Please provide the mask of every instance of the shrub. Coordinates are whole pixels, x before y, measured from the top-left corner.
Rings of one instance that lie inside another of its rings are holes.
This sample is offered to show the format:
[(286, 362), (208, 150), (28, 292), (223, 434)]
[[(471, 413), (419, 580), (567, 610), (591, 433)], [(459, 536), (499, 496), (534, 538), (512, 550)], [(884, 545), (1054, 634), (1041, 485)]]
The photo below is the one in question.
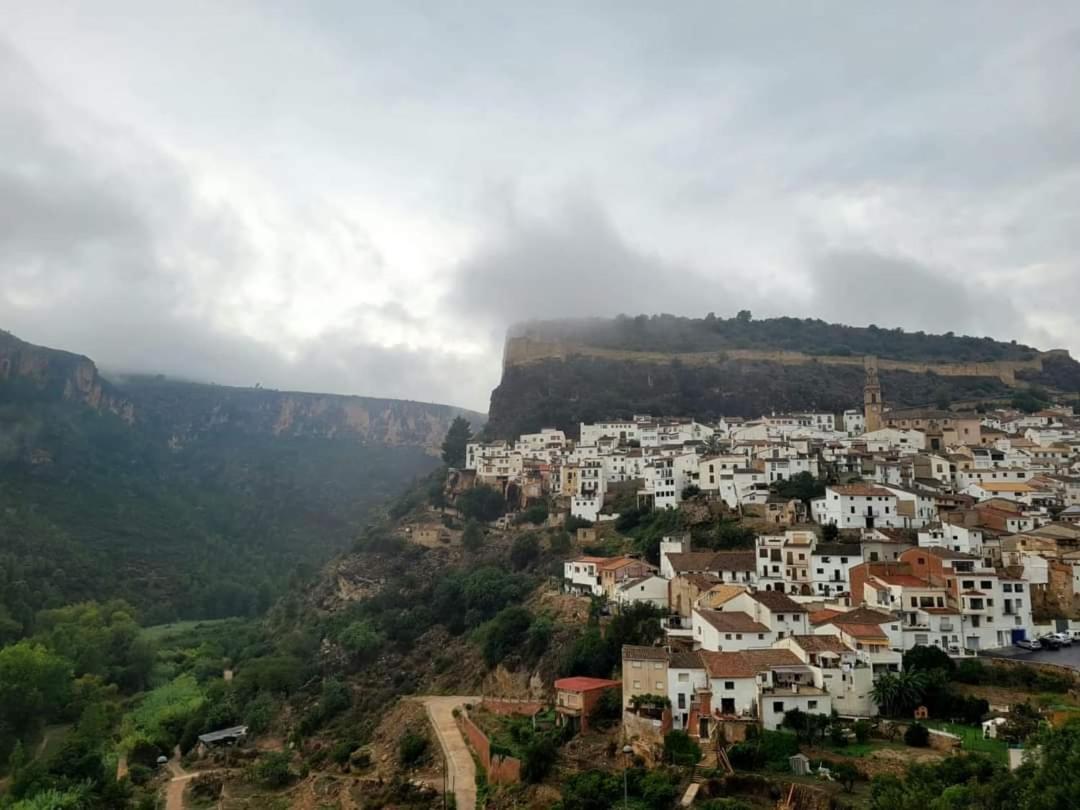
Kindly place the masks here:
[(914, 723), (908, 727), (904, 734), (904, 743), (912, 747), (927, 747), (929, 744), (929, 731), (926, 726), (920, 723)]
[(284, 751), (264, 754), (254, 765), (252, 771), (256, 781), (266, 787), (273, 788), (279, 788), (288, 785), (294, 777), (290, 767), (290, 755)]
[(699, 744), (691, 739), (685, 731), (675, 730), (664, 736), (664, 760), (668, 763), (691, 766), (700, 761), (702, 753)]
[(560, 556), (568, 554), (572, 549), (572, 543), (570, 534), (566, 531), (558, 531), (549, 536), (549, 548), (552, 553)]
[(515, 569), (519, 570), (527, 567), (537, 560), (540, 553), (539, 540), (535, 534), (523, 534), (515, 538), (512, 544), (510, 552), (510, 562)]
[(420, 763), (426, 756), (430, 743), (428, 737), (409, 730), (400, 740), (398, 748), (399, 761), (403, 767), (413, 767)]
[(465, 550), (471, 552), (476, 552), (483, 546), (484, 538), (482, 527), (476, 520), (469, 520), (464, 527), (462, 538), (462, 545)]
[(841, 747), (846, 746), (848, 739), (845, 729), (840, 725), (835, 723), (829, 727), (829, 737), (830, 741), (834, 746)]
[(845, 791), (849, 793), (853, 791), (854, 782), (862, 777), (861, 772), (853, 765), (847, 762), (831, 763), (830, 768), (832, 774), (843, 786)]
[(854, 731), (857, 742), (863, 744), (870, 740), (871, 724), (865, 720), (858, 720), (854, 725)]
[(536, 504), (526, 509), (515, 518), (515, 523), (520, 524), (529, 523), (535, 525), (540, 525), (547, 521), (549, 515), (549, 511), (546, 504)]
[(490, 486), (478, 485), (457, 496), (455, 505), (465, 518), (486, 522), (495, 520), (505, 512), (506, 504), (503, 494)]
[(510, 651), (521, 647), (525, 642), (532, 623), (532, 617), (528, 610), (519, 606), (512, 606), (503, 609), (492, 621), (486, 630), (483, 647), (484, 658), (489, 667), (493, 667), (502, 661)]
[(541, 782), (550, 772), (556, 761), (558, 754), (555, 742), (547, 734), (533, 736), (532, 740), (525, 745), (522, 751), (522, 766), (521, 775), (526, 782), (535, 784)]
[(128, 776), (132, 783), (140, 786), (145, 784), (151, 780), (154, 773), (153, 769), (137, 763), (129, 765)]

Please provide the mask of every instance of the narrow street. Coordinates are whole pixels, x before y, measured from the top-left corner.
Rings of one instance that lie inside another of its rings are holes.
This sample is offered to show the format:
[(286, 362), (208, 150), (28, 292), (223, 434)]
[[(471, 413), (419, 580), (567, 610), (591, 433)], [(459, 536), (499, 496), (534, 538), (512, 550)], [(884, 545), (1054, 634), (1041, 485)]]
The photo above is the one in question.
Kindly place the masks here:
[(476, 769), (472, 755), (453, 717), (453, 709), (466, 703), (479, 702), (479, 697), (459, 696), (432, 696), (419, 698), (424, 703), (429, 719), (438, 739), (447, 763), (447, 784), (452, 787), (458, 810), (474, 810), (476, 803)]

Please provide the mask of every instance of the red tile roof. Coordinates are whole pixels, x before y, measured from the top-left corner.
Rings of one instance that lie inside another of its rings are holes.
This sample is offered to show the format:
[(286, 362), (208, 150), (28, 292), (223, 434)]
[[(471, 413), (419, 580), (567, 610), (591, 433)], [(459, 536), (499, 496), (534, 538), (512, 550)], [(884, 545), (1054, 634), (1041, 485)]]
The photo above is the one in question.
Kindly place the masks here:
[(561, 691), (582, 692), (618, 687), (621, 685), (619, 681), (587, 677), (570, 677), (557, 680), (554, 683), (554, 688)]
[(796, 666), (803, 663), (794, 653), (785, 649), (750, 649), (745, 651), (725, 652), (699, 651), (709, 677), (722, 678), (753, 678), (760, 672), (766, 671), (773, 667), (784, 666)]

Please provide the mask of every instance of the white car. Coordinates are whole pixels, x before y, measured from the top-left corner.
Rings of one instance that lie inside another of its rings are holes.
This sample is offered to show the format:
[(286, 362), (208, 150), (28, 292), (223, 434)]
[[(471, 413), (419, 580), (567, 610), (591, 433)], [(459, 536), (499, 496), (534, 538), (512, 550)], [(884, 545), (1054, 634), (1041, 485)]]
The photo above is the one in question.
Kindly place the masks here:
[(1063, 646), (1071, 646), (1073, 642), (1072, 636), (1066, 632), (1057, 632), (1049, 634), (1049, 636), (1055, 639)]

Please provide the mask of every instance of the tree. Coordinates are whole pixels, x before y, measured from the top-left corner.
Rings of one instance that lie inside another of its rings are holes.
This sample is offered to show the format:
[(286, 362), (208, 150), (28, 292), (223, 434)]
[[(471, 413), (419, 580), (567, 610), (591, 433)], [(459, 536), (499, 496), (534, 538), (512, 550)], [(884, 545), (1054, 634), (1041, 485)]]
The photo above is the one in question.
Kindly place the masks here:
[(694, 484), (690, 484), (683, 488), (681, 495), (682, 500), (688, 500), (702, 493), (699, 486)]
[(253, 767), (253, 773), (257, 781), (268, 788), (279, 788), (288, 785), (294, 777), (290, 767), (290, 753), (282, 751), (283, 752), (271, 752), (263, 754)]
[(813, 500), (825, 495), (825, 485), (808, 472), (801, 472), (789, 478), (775, 482), (772, 486), (774, 492), (784, 498), (791, 499), (796, 499), (808, 504)]
[(853, 791), (854, 783), (863, 776), (861, 772), (853, 765), (847, 762), (838, 762), (830, 765), (831, 774), (843, 785), (845, 792), (850, 793)]
[(918, 671), (906, 671), (899, 673), (883, 673), (875, 683), (871, 695), (884, 714), (894, 716), (901, 714), (909, 714), (919, 703), (923, 696), (927, 681), (926, 673)]
[(826, 543), (835, 543), (839, 537), (839, 529), (833, 522), (822, 526), (821, 535), (822, 533), (822, 541)]
[(359, 663), (368, 662), (376, 657), (386, 640), (370, 619), (362, 619), (351, 623), (344, 628), (337, 637), (339, 642)]
[(462, 536), (462, 544), (464, 549), (473, 554), (483, 546), (484, 537), (481, 525), (475, 519), (470, 519), (465, 525)]
[(70, 700), (73, 678), (72, 666), (65, 660), (50, 652), (42, 645), (28, 641), (22, 641), (0, 650), (0, 715), (16, 733), (22, 733), (36, 720), (41, 717), (54, 718), (59, 716)]
[(902, 670), (907, 671), (922, 671), (941, 670), (951, 674), (955, 669), (955, 664), (951, 658), (937, 646), (923, 645), (917, 645), (903, 654)]
[(904, 741), (906, 745), (913, 747), (927, 747), (929, 743), (929, 731), (925, 725), (915, 722), (907, 728), (904, 734)]
[(1036, 733), (1042, 724), (1042, 718), (1038, 711), (1028, 703), (1024, 702), (1012, 706), (1006, 717), (1006, 722), (998, 728), (998, 737), (1011, 743), (1022, 744), (1030, 737)]
[(499, 663), (513, 650), (524, 646), (532, 621), (532, 616), (526, 608), (519, 606), (511, 606), (502, 610), (492, 621), (485, 634), (483, 648), (484, 658), (489, 667), (493, 667)]
[(470, 424), (465, 418), (458, 416), (453, 421), (444, 439), (442, 446), (442, 460), (448, 467), (463, 468), (466, 462), (466, 446), (473, 439)]
[(505, 512), (506, 504), (503, 494), (497, 490), (487, 485), (478, 485), (457, 496), (455, 507), (467, 518), (487, 522), (495, 520)]
[(555, 743), (548, 734), (534, 734), (530, 740), (524, 745), (522, 752), (522, 765), (521, 776), (527, 782), (533, 784), (541, 782), (550, 772), (558, 757), (558, 750)]
[(509, 558), (514, 569), (518, 570), (526, 568), (537, 560), (540, 554), (539, 541), (536, 535), (532, 533), (518, 535), (512, 543)]
[(430, 745), (428, 737), (414, 731), (409, 731), (399, 740), (398, 753), (399, 762), (405, 767), (410, 768), (420, 763), (426, 755)]
[(552, 554), (562, 556), (568, 554), (572, 549), (572, 543), (570, 535), (567, 531), (557, 531), (550, 535), (549, 542), (549, 548)]
[(664, 761), (672, 764), (690, 766), (695, 765), (700, 761), (702, 754), (700, 747), (684, 730), (673, 730), (664, 736)]

